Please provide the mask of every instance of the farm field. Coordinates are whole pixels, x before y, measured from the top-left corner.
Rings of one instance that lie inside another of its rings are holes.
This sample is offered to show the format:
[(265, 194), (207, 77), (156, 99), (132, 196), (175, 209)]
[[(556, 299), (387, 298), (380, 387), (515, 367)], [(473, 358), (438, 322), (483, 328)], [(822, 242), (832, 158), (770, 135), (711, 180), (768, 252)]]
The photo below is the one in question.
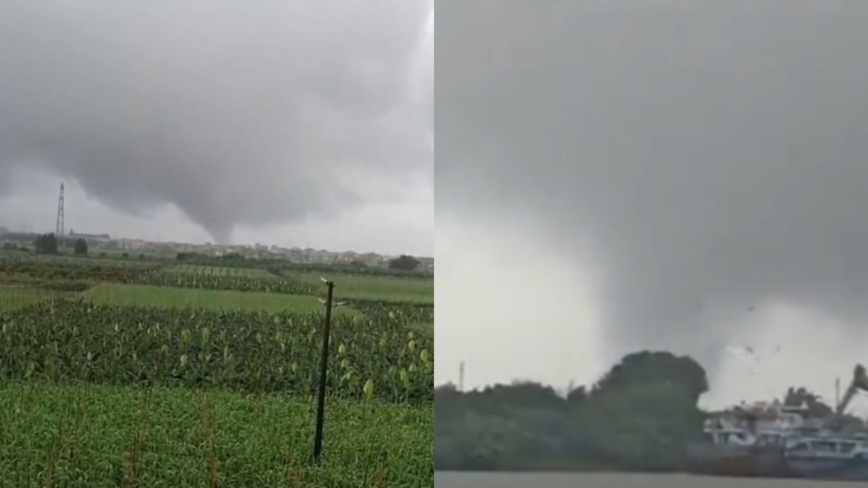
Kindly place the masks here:
[(202, 274), (224, 276), (235, 276), (255, 278), (269, 278), (274, 276), (267, 271), (262, 269), (246, 268), (236, 268), (213, 266), (179, 264), (167, 267), (166, 271), (171, 273), (188, 274)]
[[(101, 304), (116, 305), (147, 306), (169, 308), (205, 308), (215, 310), (287, 311), (314, 313), (321, 311), (323, 307), (318, 298), (313, 296), (276, 294), (272, 293), (227, 291), (200, 289), (183, 289), (145, 285), (117, 284), (108, 283), (98, 285), (82, 293), (82, 297)], [(353, 309), (342, 307), (335, 310), (335, 314), (348, 315), (358, 315)]]
[[(348, 298), (404, 302), (433, 303), (434, 295), (434, 285), (433, 280), (415, 279), (405, 279), (390, 277), (368, 276), (338, 276), (332, 278), (336, 285), (336, 294), (341, 298)], [(321, 284), (321, 274), (308, 273), (290, 275), (295, 279), (313, 285)]]
[(391, 486), (431, 486), (433, 474), (433, 406), (409, 407), (382, 402), (363, 403), (334, 399), (329, 401), (326, 453), (321, 467), (313, 467), (308, 459), (312, 446), (314, 410), (312, 402), (276, 395), (258, 398), (220, 391), (206, 392), (167, 388), (139, 389), (105, 386), (61, 385), (0, 381), (0, 486), (57, 486), (76, 488), (136, 486), (192, 487), (211, 486), (213, 478), (226, 487)]
[(0, 311), (13, 309), (23, 307), (53, 298), (61, 298), (67, 296), (72, 296), (72, 294), (47, 290), (36, 289), (18, 285), (0, 285)]
[(129, 277), (124, 282), (126, 283), (173, 287), (246, 292), (259, 292), (296, 295), (311, 295), (320, 296), (323, 288), (321, 281), (315, 285), (278, 276), (271, 274), (264, 270), (256, 269), (221, 268), (217, 267), (181, 265), (169, 265), (164, 267), (148, 270)]
[(0, 435), (0, 480), (15, 480), (14, 486), (207, 486), (216, 475), (220, 486), (427, 486), (433, 484), (433, 280), (334, 274), (336, 299), (346, 302), (333, 313), (323, 462), (316, 467), (311, 461), (314, 409), (322, 335), (325, 287), (318, 274), (281, 276), (260, 268), (227, 267), (160, 262), (0, 253), (0, 422), (7, 427)]

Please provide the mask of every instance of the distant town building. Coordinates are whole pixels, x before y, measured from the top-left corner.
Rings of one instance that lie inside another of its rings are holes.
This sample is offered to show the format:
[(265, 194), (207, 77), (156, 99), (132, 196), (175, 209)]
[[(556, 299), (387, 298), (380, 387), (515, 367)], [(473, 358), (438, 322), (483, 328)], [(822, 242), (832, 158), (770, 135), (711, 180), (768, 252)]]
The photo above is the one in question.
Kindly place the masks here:
[(98, 242), (109, 242), (111, 239), (109, 234), (93, 234), (75, 233), (71, 228), (68, 237), (75, 239), (83, 238), (87, 241)]
[(124, 238), (118, 240), (119, 248), (127, 250), (139, 250), (144, 249), (150, 247), (148, 242), (143, 240), (137, 239), (132, 239)]

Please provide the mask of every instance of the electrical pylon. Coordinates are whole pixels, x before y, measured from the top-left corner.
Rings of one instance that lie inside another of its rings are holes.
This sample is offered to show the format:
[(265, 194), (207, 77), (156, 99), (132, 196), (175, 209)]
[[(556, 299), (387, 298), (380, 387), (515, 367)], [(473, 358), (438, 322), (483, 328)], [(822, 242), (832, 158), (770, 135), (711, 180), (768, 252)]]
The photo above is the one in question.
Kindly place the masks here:
[(55, 235), (59, 241), (64, 234), (64, 186), (61, 182), (60, 188), (58, 204), (56, 227)]

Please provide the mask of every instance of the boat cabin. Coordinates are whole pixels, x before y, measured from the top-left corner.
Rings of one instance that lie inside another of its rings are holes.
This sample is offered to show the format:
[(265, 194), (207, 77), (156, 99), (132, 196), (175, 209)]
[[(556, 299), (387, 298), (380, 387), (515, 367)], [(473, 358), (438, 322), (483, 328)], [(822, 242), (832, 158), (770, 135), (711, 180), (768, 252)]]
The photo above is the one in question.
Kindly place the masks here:
[(706, 420), (703, 431), (706, 441), (719, 445), (752, 446), (773, 446), (782, 445), (807, 425), (802, 413), (802, 408), (782, 405), (778, 403), (760, 403), (715, 413)]
[(727, 429), (723, 428), (704, 432), (703, 439), (708, 442), (718, 445), (749, 446), (782, 446), (794, 434), (783, 432), (752, 432), (746, 429)]
[(788, 444), (786, 448), (785, 455), (790, 458), (854, 458), (858, 456), (868, 457), (868, 440), (856, 438), (822, 437), (811, 437), (798, 439)]

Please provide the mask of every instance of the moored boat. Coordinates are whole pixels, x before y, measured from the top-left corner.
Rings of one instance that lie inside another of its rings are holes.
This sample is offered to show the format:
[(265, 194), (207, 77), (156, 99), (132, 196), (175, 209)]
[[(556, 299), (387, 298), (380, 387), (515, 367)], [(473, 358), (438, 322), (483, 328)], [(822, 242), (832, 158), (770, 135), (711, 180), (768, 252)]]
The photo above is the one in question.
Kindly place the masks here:
[(855, 437), (836, 435), (806, 437), (798, 439), (786, 446), (784, 455), (787, 467), (794, 475), (801, 478), (831, 480), (868, 481), (868, 438), (864, 436)]
[(795, 475), (789, 471), (784, 455), (786, 441), (797, 436), (797, 430), (806, 424), (800, 409), (774, 403), (743, 406), (715, 414), (705, 422), (703, 440), (688, 445), (689, 466), (687, 471), (700, 474), (727, 476), (762, 477), (789, 477)]
[(689, 472), (725, 476), (774, 477), (789, 477), (831, 480), (868, 481), (868, 433), (863, 422), (856, 428), (843, 426), (844, 412), (858, 390), (868, 391), (868, 378), (864, 367), (858, 364), (846, 393), (831, 415), (818, 418), (809, 417), (805, 408), (782, 405), (778, 402), (739, 407), (710, 415), (704, 427), (704, 440), (688, 446)]

